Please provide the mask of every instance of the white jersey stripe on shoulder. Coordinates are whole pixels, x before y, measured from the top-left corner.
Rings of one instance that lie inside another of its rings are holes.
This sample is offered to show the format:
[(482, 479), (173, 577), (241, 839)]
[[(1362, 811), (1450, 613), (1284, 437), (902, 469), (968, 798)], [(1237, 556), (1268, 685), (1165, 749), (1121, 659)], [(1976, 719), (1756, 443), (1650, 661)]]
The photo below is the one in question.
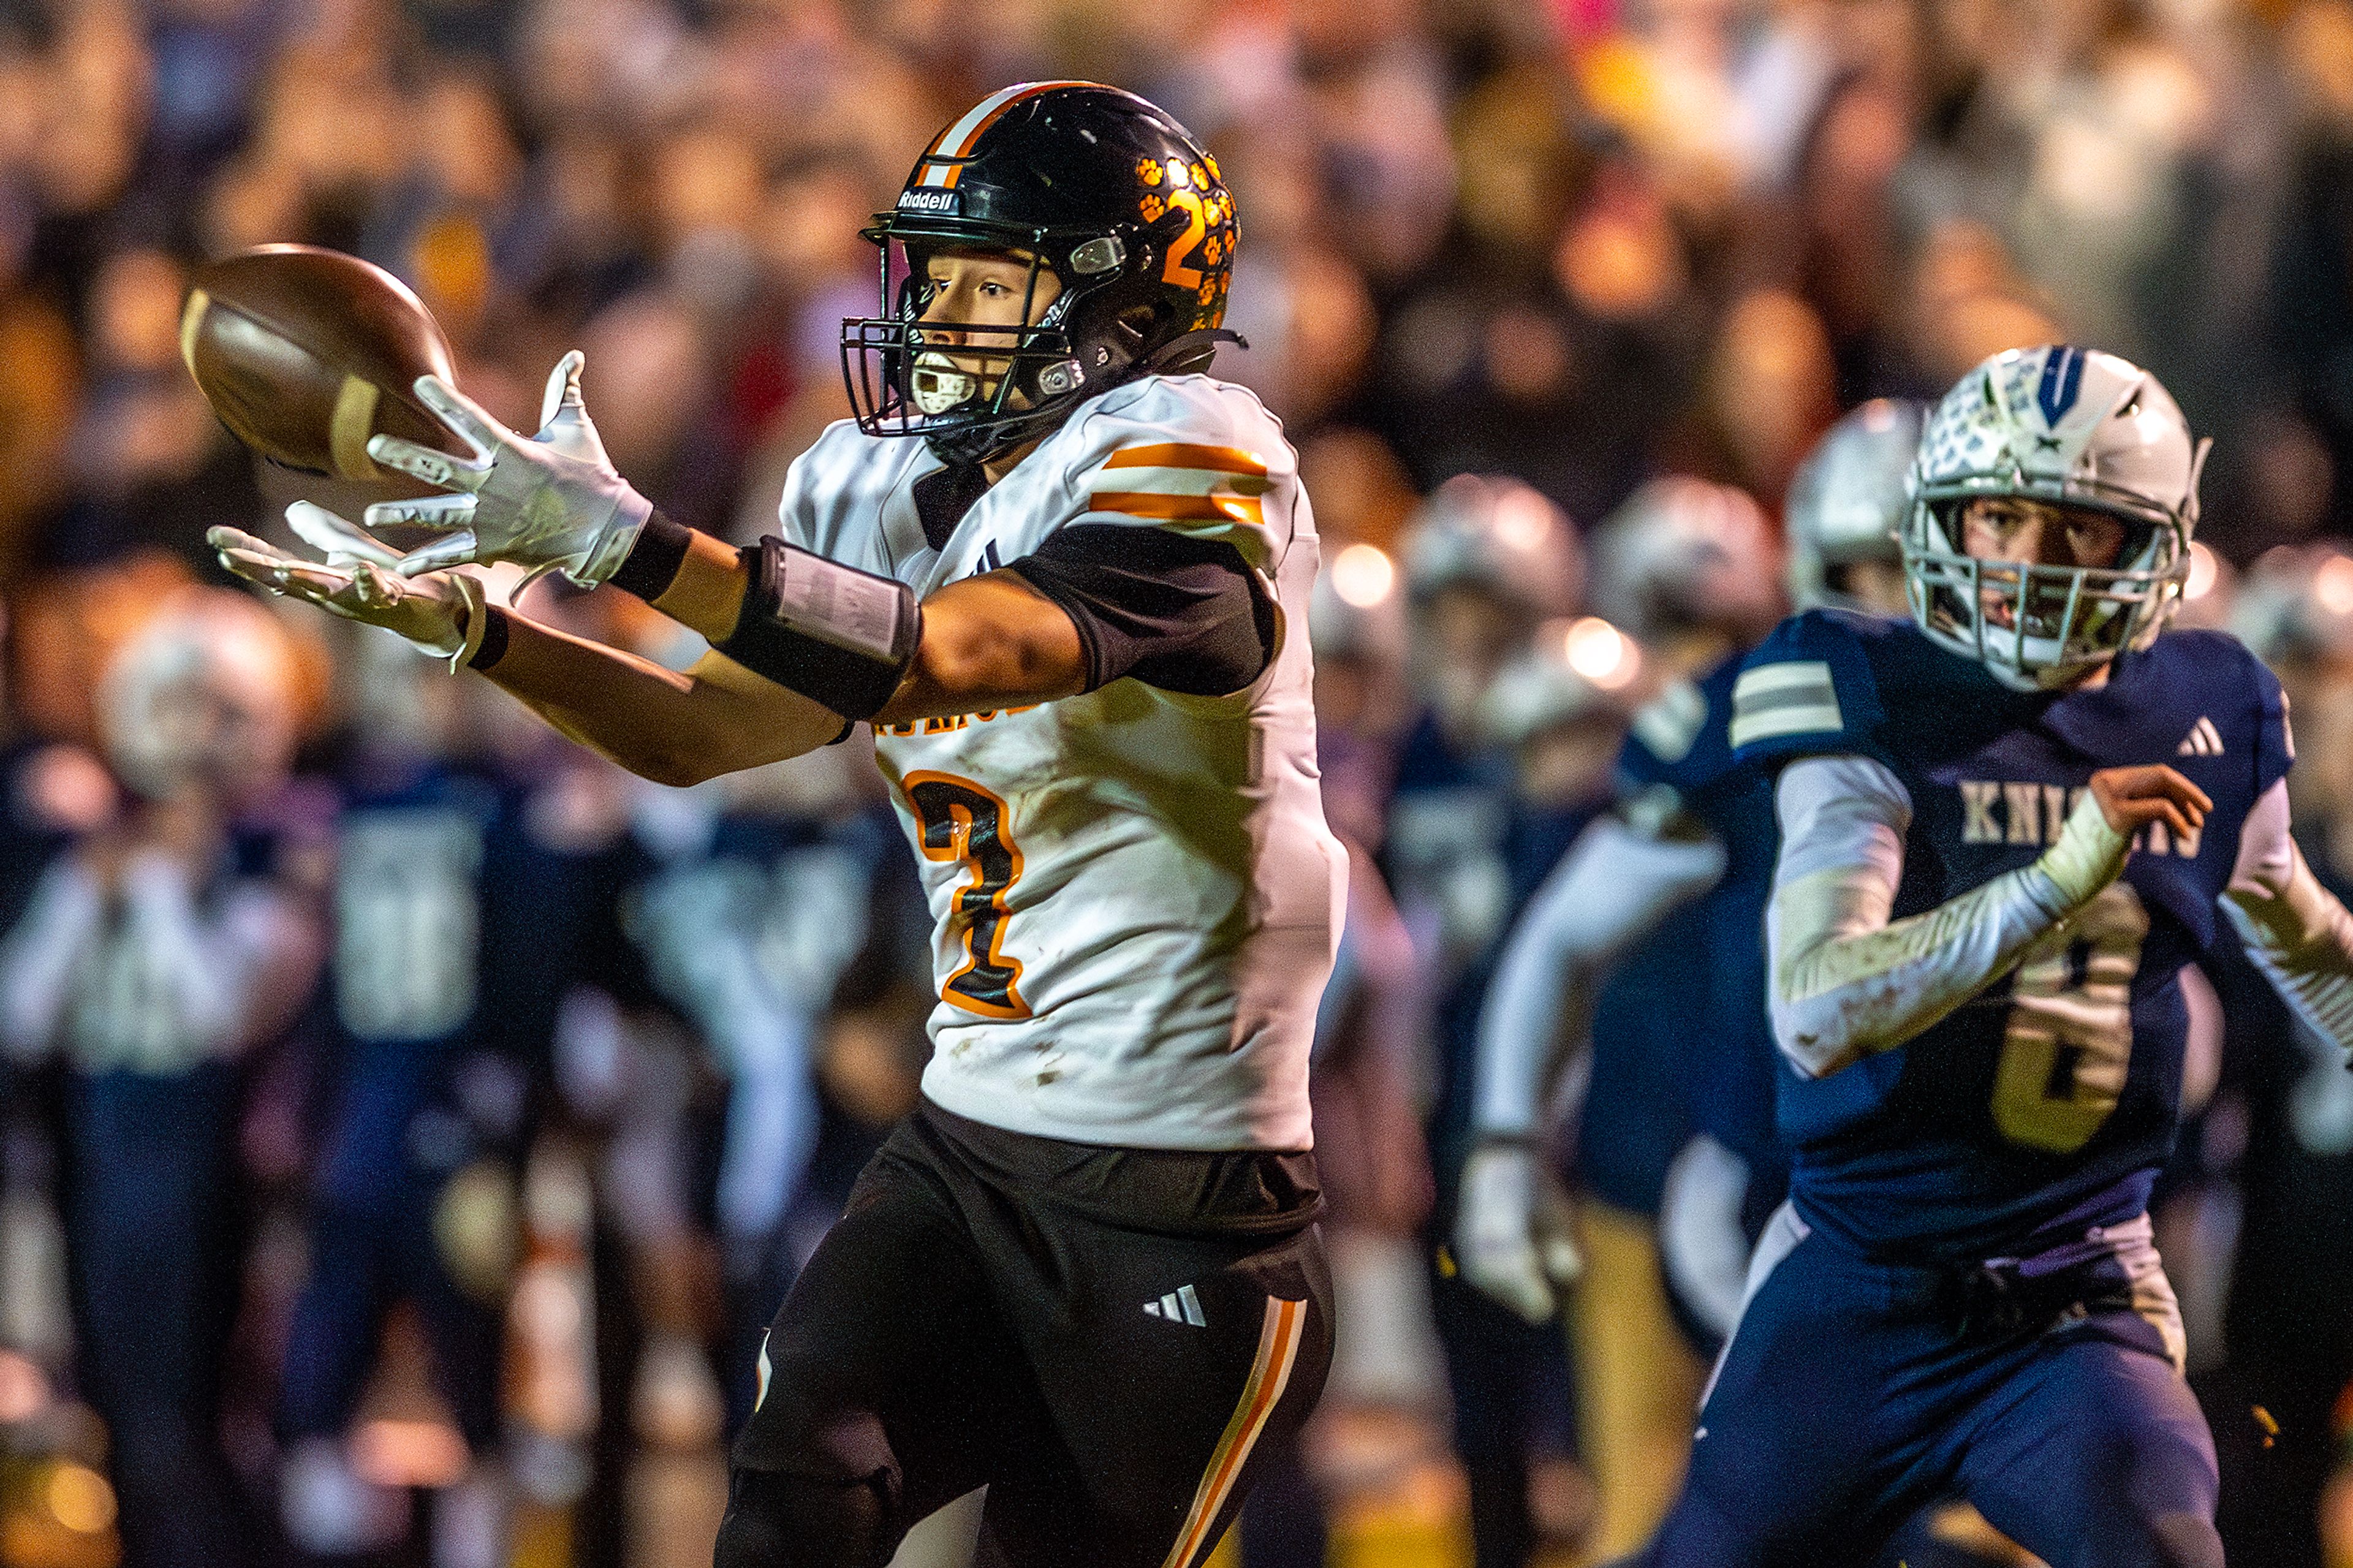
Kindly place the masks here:
[(1797, 689), (1820, 687), (1824, 692), (1835, 691), (1826, 661), (1814, 660), (1771, 663), (1746, 669), (1736, 679), (1734, 694), (1736, 705), (1767, 694)]
[(1757, 742), (1788, 734), (1837, 732), (1844, 729), (1842, 714), (1834, 702), (1778, 709), (1759, 715), (1735, 715), (1729, 726), (1729, 744), (1736, 750)]
[(1267, 1300), (1257, 1353), (1236, 1408), (1210, 1458), (1177, 1538), (1162, 1568), (1190, 1568), (1210, 1545), (1208, 1536), (1271, 1415), (1281, 1401), (1303, 1336), (1307, 1302), (1271, 1297)]
[(1736, 749), (1753, 742), (1786, 734), (1843, 729), (1843, 717), (1826, 662), (1798, 661), (1763, 666), (1743, 671), (1735, 683), (1729, 740)]

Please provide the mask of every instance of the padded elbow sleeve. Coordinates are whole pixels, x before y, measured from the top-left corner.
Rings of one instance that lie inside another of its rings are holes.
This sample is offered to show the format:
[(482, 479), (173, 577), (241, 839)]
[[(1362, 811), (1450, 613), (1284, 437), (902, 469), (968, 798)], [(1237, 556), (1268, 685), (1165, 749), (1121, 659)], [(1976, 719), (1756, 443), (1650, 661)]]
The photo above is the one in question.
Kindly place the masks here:
[(893, 579), (839, 564), (768, 536), (742, 552), (751, 580), (735, 629), (717, 648), (730, 659), (853, 721), (869, 719), (890, 700), (912, 664), (921, 632), (921, 610), (912, 588)]

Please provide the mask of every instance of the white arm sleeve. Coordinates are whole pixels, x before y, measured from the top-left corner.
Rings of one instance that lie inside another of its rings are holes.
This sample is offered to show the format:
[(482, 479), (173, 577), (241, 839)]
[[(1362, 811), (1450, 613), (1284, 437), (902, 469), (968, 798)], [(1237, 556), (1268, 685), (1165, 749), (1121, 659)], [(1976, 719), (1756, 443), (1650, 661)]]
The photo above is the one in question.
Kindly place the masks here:
[(62, 855), (44, 873), (26, 910), (0, 946), (0, 1044), (10, 1056), (27, 1060), (46, 1051), (54, 1042), (65, 1011), (75, 975), (101, 924), (105, 904), (96, 879), (76, 858)]
[(1864, 757), (1837, 756), (1802, 760), (1783, 771), (1776, 796), (1782, 842), (1767, 921), (1772, 1024), (1782, 1053), (1804, 1077), (1821, 1077), (1913, 1038), (2008, 972), (2028, 944), (2096, 895), (2121, 869), (2131, 843), (2110, 827), (2088, 792), (2071, 815), (2056, 844), (2031, 866), (2002, 875), (1930, 910), (1891, 921), (1912, 808), (1907, 791), (1887, 768)]
[(2249, 956), (2287, 1004), (2322, 1037), (2353, 1049), (2353, 918), (2340, 901), (2319, 884), (2289, 832), (2289, 808), (2284, 779), (2264, 793), (2244, 824), (2232, 876), (2220, 904), (2240, 934)]
[(1479, 1020), (1474, 1127), (1484, 1136), (1534, 1132), (1567, 1060), (1581, 1047), (1601, 982), (1613, 963), (1679, 906), (1710, 889), (1725, 871), (1726, 851), (1715, 839), (1669, 840), (1646, 835), (1613, 816), (1604, 816), (1587, 828), (1541, 889), (1510, 937)]

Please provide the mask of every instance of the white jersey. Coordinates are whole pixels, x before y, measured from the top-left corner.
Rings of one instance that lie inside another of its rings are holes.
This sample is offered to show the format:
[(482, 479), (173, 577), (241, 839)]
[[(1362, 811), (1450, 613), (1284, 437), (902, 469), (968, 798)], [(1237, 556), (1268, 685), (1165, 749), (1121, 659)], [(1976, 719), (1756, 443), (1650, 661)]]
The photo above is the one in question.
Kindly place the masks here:
[(1303, 1150), (1312, 1144), (1306, 1079), (1315, 1014), (1340, 928), (1346, 861), (1321, 811), (1306, 628), (1318, 541), (1282, 426), (1248, 390), (1201, 375), (1144, 378), (1091, 399), (971, 507), (939, 550), (926, 541), (912, 485), (942, 465), (921, 440), (866, 437), (849, 421), (834, 424), (790, 468), (780, 509), (785, 540), (843, 563), (894, 577), (924, 597), (948, 584), (1014, 563), (1072, 522), (1164, 529), (1232, 543), (1278, 607), (1276, 650), (1258, 680), (1227, 697), (1184, 696), (1123, 677), (1091, 693), (1023, 709), (876, 728), (877, 752), (920, 863), (934, 915), (937, 992), (923, 1092), (949, 1111), (1020, 1132), (1097, 1144), (1205, 1150)]

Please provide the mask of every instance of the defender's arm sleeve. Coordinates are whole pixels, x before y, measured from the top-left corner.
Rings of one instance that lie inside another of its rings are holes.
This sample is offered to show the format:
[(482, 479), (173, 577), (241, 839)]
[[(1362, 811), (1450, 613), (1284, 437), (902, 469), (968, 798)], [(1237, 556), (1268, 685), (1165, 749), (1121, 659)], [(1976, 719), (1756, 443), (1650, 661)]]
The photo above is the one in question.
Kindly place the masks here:
[(2220, 904), (2239, 933), (2249, 957), (2305, 1022), (2325, 1038), (2353, 1050), (2353, 915), (2318, 882), (2289, 832), (2289, 808), (2284, 778), (2266, 788), (2244, 825), (2232, 876)]
[(1712, 887), (1725, 869), (1725, 850), (1714, 837), (1677, 839), (1647, 834), (1613, 816), (1601, 817), (1587, 829), (1548, 879), (1510, 937), (1479, 1021), (1474, 1125), (1483, 1137), (1534, 1134), (1567, 1061), (1582, 1047), (1601, 984), (1615, 963), (1679, 906)]
[(2121, 870), (2130, 840), (2109, 826), (2088, 794), (2070, 816), (2057, 843), (2041, 858), (1920, 914), (1891, 921), (1911, 814), (1909, 794), (1888, 768), (1866, 757), (1835, 755), (1796, 762), (1781, 773), (1776, 801), (1783, 838), (1767, 922), (1771, 1018), (1778, 1047), (1799, 1073), (1813, 1079), (1833, 1073), (1869, 1054), (1903, 1046), (2008, 972), (2030, 943), (2095, 896)]
[(1068, 614), (1078, 632), (1087, 664), (1087, 691), (1128, 675), (1162, 689), (1199, 696), (1222, 696), (1246, 688), (1261, 675), (1275, 648), (1274, 605), (1232, 542), (1164, 530), (1082, 521), (1060, 529), (1008, 567)]

